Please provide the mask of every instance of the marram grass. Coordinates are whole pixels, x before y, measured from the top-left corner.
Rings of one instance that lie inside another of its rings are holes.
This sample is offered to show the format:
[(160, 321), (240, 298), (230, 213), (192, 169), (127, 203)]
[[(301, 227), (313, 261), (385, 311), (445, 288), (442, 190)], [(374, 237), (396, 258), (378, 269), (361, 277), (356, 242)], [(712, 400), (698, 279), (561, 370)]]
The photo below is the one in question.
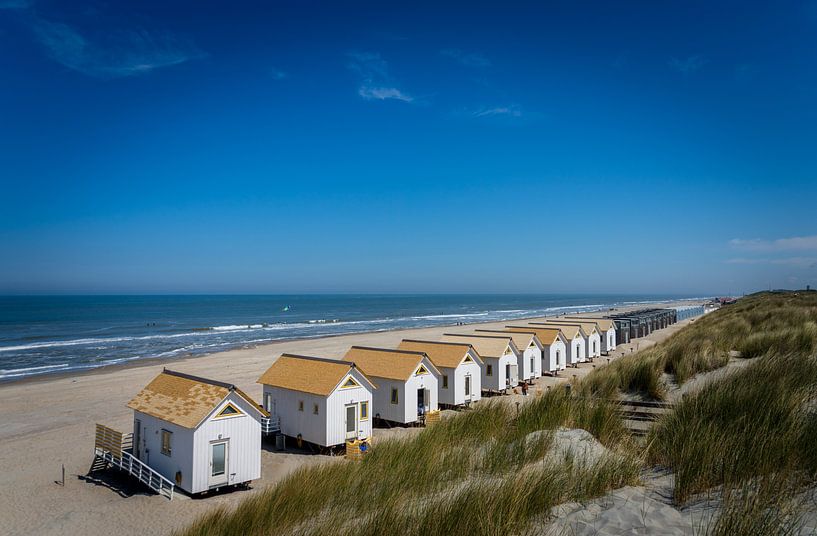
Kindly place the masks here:
[[(179, 534), (190, 535), (259, 535), (460, 534), (469, 536), (523, 534), (546, 525), (550, 508), (565, 502), (590, 499), (618, 487), (635, 484), (646, 464), (666, 466), (675, 473), (675, 500), (680, 503), (701, 492), (716, 492), (722, 499), (722, 510), (701, 532), (714, 535), (796, 534), (800, 526), (801, 492), (817, 479), (817, 293), (765, 293), (749, 297), (697, 320), (662, 343), (599, 368), (572, 387), (574, 395), (557, 388), (524, 404), (520, 411), (500, 401), (488, 401), (409, 438), (379, 443), (360, 463), (330, 463), (297, 470), (280, 483), (243, 501), (234, 510), (216, 509)], [(732, 355), (757, 359), (748, 366), (706, 386), (686, 398), (654, 426), (642, 459), (610, 401), (623, 393), (637, 393), (660, 400), (668, 392), (662, 378), (669, 373), (679, 385), (696, 375), (724, 366)], [(548, 456), (555, 429), (563, 426), (588, 430), (611, 451), (592, 465), (569, 456)]]
[[(373, 533), (403, 535), (437, 533), (472, 535), (521, 533), (532, 522), (545, 521), (550, 508), (562, 503), (596, 497), (614, 488), (637, 483), (643, 462), (632, 453), (629, 437), (609, 404), (602, 401), (579, 400), (560, 389), (548, 392), (523, 405), (517, 417), (516, 409), (501, 401), (484, 401), (477, 407), (428, 428), (413, 437), (381, 442), (360, 462), (330, 463), (298, 470), (277, 485), (247, 499), (231, 512), (219, 509), (203, 517), (182, 533), (187, 535), (342, 534)], [(570, 457), (548, 455), (553, 439), (552, 429), (565, 425), (596, 431), (609, 448), (609, 453), (593, 463)]]
[(741, 299), (736, 303), (699, 318), (663, 342), (637, 353), (616, 360), (607, 366), (596, 369), (582, 381), (583, 392), (604, 397), (614, 397), (621, 393), (638, 393), (654, 399), (663, 399), (666, 395), (666, 387), (661, 379), (664, 374), (670, 374), (678, 384), (682, 384), (697, 374), (711, 371), (725, 366), (733, 354), (747, 359), (766, 355), (792, 353), (809, 354), (817, 348), (817, 292), (804, 293), (762, 293)]

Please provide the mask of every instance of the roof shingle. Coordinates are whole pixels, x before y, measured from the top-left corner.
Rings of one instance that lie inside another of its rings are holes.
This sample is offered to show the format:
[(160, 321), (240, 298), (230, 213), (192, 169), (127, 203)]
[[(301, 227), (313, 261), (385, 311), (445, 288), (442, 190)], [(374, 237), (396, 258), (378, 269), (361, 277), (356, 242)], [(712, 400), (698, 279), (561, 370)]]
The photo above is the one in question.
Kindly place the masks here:
[(130, 408), (186, 428), (196, 428), (206, 416), (233, 391), (264, 415), (269, 415), (252, 398), (242, 391), (229, 384), (176, 372), (165, 369), (144, 388), (126, 405)]
[(462, 362), (471, 346), (469, 343), (459, 343), (405, 339), (398, 345), (398, 349), (405, 350), (420, 351), (425, 353), (436, 367), (456, 368)]
[(355, 367), (354, 363), (344, 361), (290, 354), (282, 354), (256, 381), (261, 384), (314, 394), (327, 397), (338, 385), (345, 376)]
[(357, 346), (352, 346), (344, 357), (344, 361), (354, 362), (366, 376), (406, 381), (411, 377), (426, 356), (425, 352), (376, 348)]

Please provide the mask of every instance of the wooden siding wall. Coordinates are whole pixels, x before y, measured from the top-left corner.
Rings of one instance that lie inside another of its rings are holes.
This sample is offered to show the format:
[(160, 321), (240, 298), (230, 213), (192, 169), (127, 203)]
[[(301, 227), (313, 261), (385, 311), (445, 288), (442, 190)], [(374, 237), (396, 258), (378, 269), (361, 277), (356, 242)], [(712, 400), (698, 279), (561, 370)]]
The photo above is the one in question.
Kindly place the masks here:
[[(356, 404), (358, 413), (358, 437), (371, 437), (373, 401), (372, 393), (368, 385), (357, 370), (353, 370), (351, 374), (361, 387), (345, 389), (338, 388), (327, 398), (326, 423), (326, 446), (342, 445), (346, 440), (345, 433), (345, 406), (349, 404)], [(360, 411), (360, 405), (361, 401), (367, 401), (369, 405), (369, 414), (368, 419), (364, 421), (359, 419)], [(347, 380), (341, 380), (341, 385)]]
[[(210, 443), (219, 440), (228, 440), (228, 486), (259, 479), (261, 475), (261, 430), (260, 415), (250, 407), (249, 402), (232, 392), (208, 417), (195, 431), (193, 451), (193, 492), (197, 493), (209, 489), (210, 461)], [(229, 401), (243, 412), (242, 416), (219, 418), (215, 418)]]
[[(271, 413), (278, 416), (280, 420), (281, 431), (285, 436), (296, 437), (300, 434), (304, 440), (322, 446), (327, 446), (326, 426), (327, 406), (327, 397), (265, 385), (263, 387), (265, 404), (269, 393), (271, 400), (270, 407), (266, 409)], [(298, 401), (304, 401), (304, 412), (298, 411)], [(313, 404), (318, 404), (319, 408), (318, 416), (313, 414)]]
[[(137, 411), (134, 411), (134, 441), (136, 441), (135, 432), (137, 418), (141, 423), (141, 438), (140, 459), (153, 469), (172, 482), (176, 483), (176, 473), (181, 472), (183, 478), (178, 486), (189, 493), (196, 493), (193, 483), (194, 431)], [(161, 452), (161, 433), (163, 429), (171, 432), (171, 455), (167, 456)]]

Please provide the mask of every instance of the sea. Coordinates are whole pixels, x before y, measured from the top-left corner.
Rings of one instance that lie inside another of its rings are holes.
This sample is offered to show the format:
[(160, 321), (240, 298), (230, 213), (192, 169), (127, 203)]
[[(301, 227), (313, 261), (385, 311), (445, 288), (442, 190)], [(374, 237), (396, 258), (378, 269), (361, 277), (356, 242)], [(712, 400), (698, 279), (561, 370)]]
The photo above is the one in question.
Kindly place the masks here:
[(174, 358), (201, 355), (223, 350), (250, 347), (274, 341), (363, 332), (493, 321), (574, 312), (596, 311), (613, 307), (655, 303), (670, 300), (701, 299), (697, 297), (665, 295), (613, 295), (595, 294), (495, 295), (370, 295), (328, 295), (192, 295), (100, 296), (0, 296), (0, 381), (9, 381), (30, 376), (89, 369), (147, 358)]

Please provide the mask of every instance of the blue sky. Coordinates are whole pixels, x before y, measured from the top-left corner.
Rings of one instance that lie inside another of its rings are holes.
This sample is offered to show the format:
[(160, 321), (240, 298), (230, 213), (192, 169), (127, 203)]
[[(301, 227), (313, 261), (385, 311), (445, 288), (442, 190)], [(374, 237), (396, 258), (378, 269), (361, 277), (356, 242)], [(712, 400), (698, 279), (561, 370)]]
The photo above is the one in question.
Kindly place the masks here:
[(630, 292), (709, 294), (817, 284), (817, 2), (664, 2), (466, 3), (445, 8), (434, 2), (384, 7), (382, 3), (305, 1), (244, 4), (149, 2), (131, 4), (0, 0), (0, 293), (171, 292)]

